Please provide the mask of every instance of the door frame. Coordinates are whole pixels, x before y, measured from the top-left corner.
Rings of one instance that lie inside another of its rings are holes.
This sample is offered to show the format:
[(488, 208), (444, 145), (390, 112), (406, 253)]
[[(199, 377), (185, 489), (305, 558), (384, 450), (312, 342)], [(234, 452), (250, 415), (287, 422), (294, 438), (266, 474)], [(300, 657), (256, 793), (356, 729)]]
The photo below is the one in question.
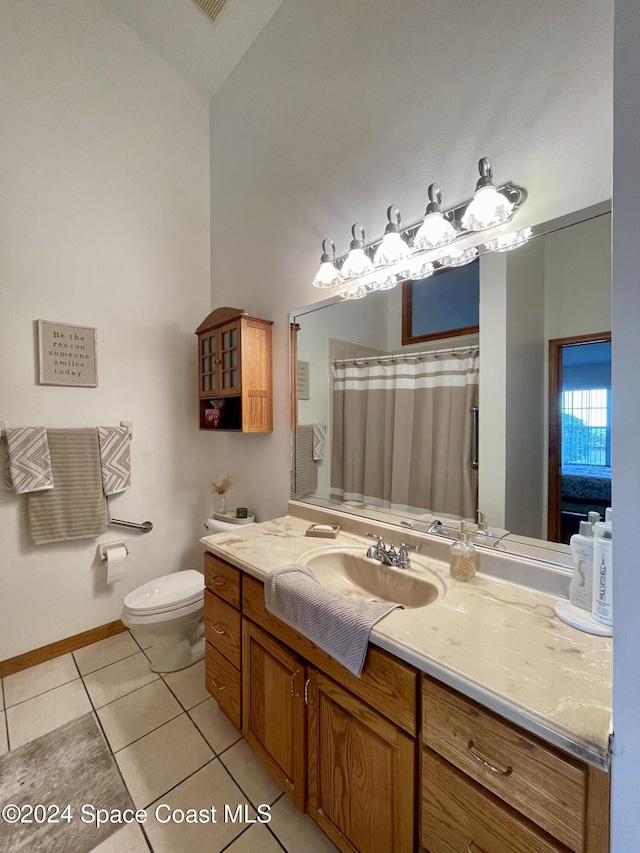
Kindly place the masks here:
[(562, 338), (549, 340), (549, 398), (548, 410), (549, 414), (548, 431), (548, 516), (547, 539), (552, 542), (561, 542), (561, 469), (562, 435), (561, 408), (560, 403), (563, 380), (562, 361), (562, 348), (568, 346), (611, 341), (611, 331)]

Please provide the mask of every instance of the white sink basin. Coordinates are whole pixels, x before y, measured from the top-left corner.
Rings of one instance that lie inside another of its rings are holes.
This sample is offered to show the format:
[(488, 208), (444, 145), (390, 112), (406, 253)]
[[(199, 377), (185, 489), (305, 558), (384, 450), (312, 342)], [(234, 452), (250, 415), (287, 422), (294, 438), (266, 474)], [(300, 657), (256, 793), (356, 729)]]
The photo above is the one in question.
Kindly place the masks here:
[(308, 566), (321, 585), (345, 595), (368, 600), (399, 603), (406, 608), (418, 608), (431, 605), (444, 595), (445, 587), (440, 577), (428, 567), (427, 561), (419, 556), (411, 555), (412, 568), (408, 570), (384, 565), (378, 561), (365, 556), (364, 547), (359, 546), (347, 547), (334, 546), (315, 549), (304, 553), (297, 561)]

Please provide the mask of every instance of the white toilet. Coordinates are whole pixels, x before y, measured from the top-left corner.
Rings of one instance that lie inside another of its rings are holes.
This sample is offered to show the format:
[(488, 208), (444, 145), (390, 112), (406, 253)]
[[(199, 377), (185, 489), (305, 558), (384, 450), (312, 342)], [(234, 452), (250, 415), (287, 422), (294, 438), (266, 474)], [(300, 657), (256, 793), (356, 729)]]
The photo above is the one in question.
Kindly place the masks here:
[(191, 569), (169, 574), (144, 584), (132, 591), (125, 598), (121, 616), (122, 622), (142, 641), (149, 639), (153, 644), (146, 650), (153, 672), (168, 672), (182, 669), (203, 658), (205, 645), (203, 626), (204, 575), (195, 570)]
[[(203, 614), (204, 600), (204, 575), (195, 570), (190, 569), (166, 575), (144, 584), (132, 591), (125, 597), (121, 617), (122, 622), (142, 641), (147, 639), (153, 644), (145, 650), (154, 672), (169, 672), (182, 669), (203, 658), (205, 648)], [(212, 534), (238, 529), (238, 523), (229, 523), (210, 517), (203, 526)], [(239, 522), (244, 526), (252, 523), (253, 515), (250, 520)]]

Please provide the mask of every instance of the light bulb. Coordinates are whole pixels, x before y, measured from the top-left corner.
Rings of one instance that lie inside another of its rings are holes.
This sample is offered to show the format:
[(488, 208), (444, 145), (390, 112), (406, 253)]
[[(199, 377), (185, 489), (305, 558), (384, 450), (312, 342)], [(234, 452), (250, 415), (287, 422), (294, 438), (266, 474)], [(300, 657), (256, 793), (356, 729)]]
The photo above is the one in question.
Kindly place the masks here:
[(441, 210), (442, 196), (439, 186), (431, 183), (428, 190), (430, 201), (425, 212), (424, 220), (414, 238), (414, 246), (419, 249), (432, 249), (452, 242), (457, 236), (456, 230), (451, 223), (443, 214)]
[(366, 296), (369, 291), (365, 285), (359, 285), (359, 286), (351, 290), (346, 291), (340, 294), (343, 299), (348, 300), (353, 300), (360, 299)]
[(506, 196), (497, 190), (493, 183), (491, 164), (487, 158), (482, 158), (479, 163), (480, 178), (477, 184), (473, 198), (462, 217), (461, 224), (464, 229), (470, 231), (478, 231), (493, 227), (508, 221), (513, 211), (514, 205)]
[[(363, 226), (356, 222), (352, 227), (352, 240), (350, 244), (350, 250), (341, 268), (341, 273), (344, 278), (355, 278), (370, 273), (374, 271), (374, 265), (364, 251), (365, 241), (365, 232)], [(356, 230), (360, 230), (360, 237), (356, 237)]]
[(490, 251), (505, 252), (519, 247), (527, 243), (532, 236), (532, 228), (525, 228), (520, 230), (486, 242), (485, 247)]
[(406, 258), (410, 255), (410, 249), (407, 243), (402, 238), (400, 232), (400, 225), (401, 219), (400, 212), (396, 205), (391, 205), (387, 210), (388, 223), (386, 227), (384, 236), (374, 255), (374, 262), (375, 266), (385, 266), (399, 262)]
[(461, 250), (451, 250), (449, 254), (438, 259), (438, 263), (443, 266), (450, 267), (459, 267), (467, 264), (474, 260), (478, 253), (477, 247), (472, 247), (463, 251)]
[(435, 269), (433, 263), (425, 258), (424, 256), (419, 256), (411, 259), (408, 262), (405, 270), (407, 278), (416, 279), (426, 278), (434, 273)]
[(312, 283), (316, 288), (328, 288), (336, 286), (342, 282), (343, 278), (341, 274), (335, 266), (335, 245), (333, 241), (326, 238), (323, 242), (323, 252), (321, 256), (321, 263), (318, 271)]

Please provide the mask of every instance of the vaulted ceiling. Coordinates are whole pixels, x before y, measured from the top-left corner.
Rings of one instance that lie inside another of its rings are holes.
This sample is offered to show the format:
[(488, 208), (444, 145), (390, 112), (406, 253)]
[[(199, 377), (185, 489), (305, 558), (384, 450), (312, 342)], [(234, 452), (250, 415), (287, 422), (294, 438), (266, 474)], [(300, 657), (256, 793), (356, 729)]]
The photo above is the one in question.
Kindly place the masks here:
[(213, 24), (193, 0), (101, 0), (107, 7), (199, 91), (209, 101), (222, 85), (281, 4), (283, 0), (227, 0)]

